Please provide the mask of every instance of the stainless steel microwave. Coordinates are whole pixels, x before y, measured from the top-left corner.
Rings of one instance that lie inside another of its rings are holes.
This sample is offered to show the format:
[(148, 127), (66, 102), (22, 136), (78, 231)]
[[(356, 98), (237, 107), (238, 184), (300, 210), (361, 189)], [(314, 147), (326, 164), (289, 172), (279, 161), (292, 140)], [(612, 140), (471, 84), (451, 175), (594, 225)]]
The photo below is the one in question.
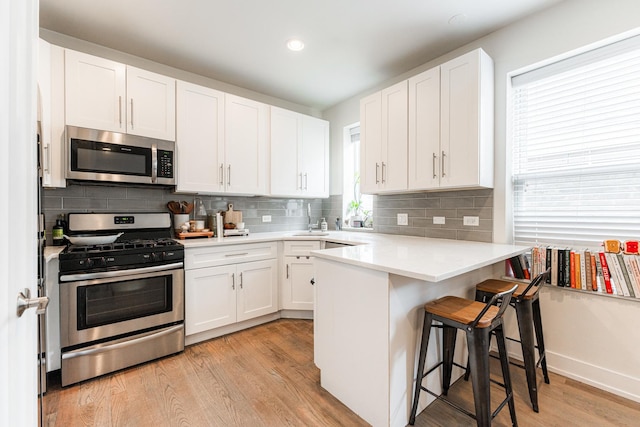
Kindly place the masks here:
[(67, 166), (65, 175), (66, 179), (124, 183), (167, 185), (175, 185), (176, 178), (174, 158), (175, 154), (175, 142), (150, 138), (127, 134), (90, 129), (71, 126), (66, 126), (66, 137)]

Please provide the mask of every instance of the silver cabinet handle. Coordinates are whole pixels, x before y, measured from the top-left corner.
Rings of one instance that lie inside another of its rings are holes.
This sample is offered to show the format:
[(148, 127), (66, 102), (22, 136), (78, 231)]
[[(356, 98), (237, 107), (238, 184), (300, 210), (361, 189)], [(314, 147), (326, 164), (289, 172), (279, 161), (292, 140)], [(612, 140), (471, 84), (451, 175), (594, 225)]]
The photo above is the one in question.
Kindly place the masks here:
[(235, 290), (235, 273), (233, 273), (231, 274), (232, 278), (232, 290)]
[(131, 125), (132, 130), (134, 127), (134, 111), (133, 98), (131, 98), (130, 103), (131, 113), (130, 111)]
[(231, 186), (231, 165), (228, 165), (228, 173), (227, 186)]
[(378, 173), (379, 169), (379, 165), (376, 161), (376, 184), (378, 184), (380, 182), (378, 177), (379, 175)]
[(36, 314), (44, 314), (47, 306), (49, 302), (49, 298), (45, 296), (46, 297), (31, 298), (31, 292), (29, 288), (25, 288), (18, 294), (17, 301), (17, 308), (16, 313), (18, 317), (21, 317), (25, 310), (36, 307)]
[(118, 104), (119, 112), (119, 125), (122, 126), (122, 96), (119, 96)]
[(303, 188), (303, 177), (302, 173), (299, 173), (299, 177), (300, 181), (299, 190), (302, 190)]
[(304, 174), (305, 181), (304, 190), (307, 190), (308, 188), (308, 175), (309, 174), (305, 173)]
[(442, 161), (441, 159), (442, 165), (442, 177), (445, 177), (445, 155), (446, 157), (445, 151), (442, 151)]
[(246, 252), (244, 253), (237, 253), (225, 254), (225, 257), (229, 257), (244, 256), (249, 254)]
[(432, 164), (433, 170), (433, 178), (435, 179), (437, 177), (436, 170), (436, 163), (437, 157), (435, 151), (433, 154)]
[(240, 278), (239, 282), (240, 288), (243, 289), (243, 275), (242, 271), (239, 275), (239, 280)]
[(44, 156), (43, 154), (43, 161), (44, 165), (43, 166), (44, 174), (49, 174), (50, 172), (51, 157), (50, 152), (50, 148), (48, 142), (43, 145)]
[(289, 276), (289, 264), (286, 264), (286, 277), (288, 280)]
[(224, 184), (224, 166), (221, 162), (220, 166), (219, 181), (220, 186), (223, 186)]
[(382, 184), (385, 184), (385, 171), (386, 165), (383, 161), (381, 164), (382, 165), (381, 170), (381, 180)]

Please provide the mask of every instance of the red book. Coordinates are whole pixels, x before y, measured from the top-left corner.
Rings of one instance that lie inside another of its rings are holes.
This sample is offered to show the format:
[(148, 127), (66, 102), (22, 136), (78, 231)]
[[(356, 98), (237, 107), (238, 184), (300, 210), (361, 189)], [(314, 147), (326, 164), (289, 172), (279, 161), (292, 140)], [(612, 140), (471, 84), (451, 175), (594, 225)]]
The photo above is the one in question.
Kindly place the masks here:
[(576, 288), (576, 272), (575, 263), (576, 261), (575, 256), (575, 252), (571, 250), (570, 255), (570, 282), (571, 288)]
[(606, 291), (609, 295), (613, 293), (613, 291), (611, 286), (610, 275), (605, 255), (603, 252), (599, 252), (599, 257), (601, 264), (604, 279), (605, 283)]

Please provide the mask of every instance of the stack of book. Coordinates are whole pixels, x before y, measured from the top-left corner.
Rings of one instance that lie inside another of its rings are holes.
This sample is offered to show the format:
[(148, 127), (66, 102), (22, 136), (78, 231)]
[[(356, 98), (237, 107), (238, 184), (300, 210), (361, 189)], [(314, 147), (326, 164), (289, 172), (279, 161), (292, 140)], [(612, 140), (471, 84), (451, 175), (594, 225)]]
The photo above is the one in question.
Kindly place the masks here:
[(636, 241), (620, 242), (612, 240), (606, 240), (602, 248), (594, 249), (584, 249), (564, 248), (552, 246), (537, 246), (533, 248), (530, 254), (509, 259), (506, 266), (508, 275), (516, 278), (527, 279), (541, 273), (550, 267), (551, 271), (546, 283), (551, 285), (618, 295), (636, 298), (640, 298), (640, 258)]

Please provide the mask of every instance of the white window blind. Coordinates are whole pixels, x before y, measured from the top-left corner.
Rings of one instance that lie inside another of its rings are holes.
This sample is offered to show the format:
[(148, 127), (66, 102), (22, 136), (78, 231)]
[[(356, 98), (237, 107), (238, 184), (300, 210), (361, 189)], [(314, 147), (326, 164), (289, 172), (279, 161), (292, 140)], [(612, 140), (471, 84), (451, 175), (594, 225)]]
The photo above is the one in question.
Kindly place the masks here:
[(640, 238), (640, 37), (635, 37), (513, 77), (513, 132), (514, 234), (516, 243), (541, 243), (577, 246), (595, 246), (605, 239), (616, 238), (621, 240)]

